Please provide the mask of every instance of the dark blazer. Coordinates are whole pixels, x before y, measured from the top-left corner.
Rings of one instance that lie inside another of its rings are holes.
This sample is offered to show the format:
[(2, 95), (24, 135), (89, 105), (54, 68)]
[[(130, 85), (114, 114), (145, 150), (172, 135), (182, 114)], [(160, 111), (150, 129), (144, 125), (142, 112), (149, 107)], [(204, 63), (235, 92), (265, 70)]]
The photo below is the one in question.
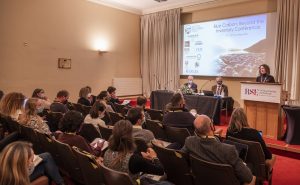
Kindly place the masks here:
[(264, 75), (261, 75), (256, 78), (256, 82), (267, 83), (275, 83), (275, 80), (273, 76), (268, 74)]
[[(226, 85), (222, 84), (221, 89), (221, 93), (224, 92), (224, 96), (228, 96), (228, 87)], [(213, 85), (215, 86), (212, 86), (211, 90), (212, 90), (214, 94), (216, 94), (217, 86), (218, 85)]]
[(91, 102), (85, 98), (82, 97), (78, 99), (77, 103), (83, 105), (87, 106), (91, 106)]
[[(193, 82), (192, 81), (191, 88), (196, 94), (198, 92), (197, 88), (197, 84)], [(188, 86), (188, 83), (183, 84), (186, 86)]]
[(250, 170), (247, 166), (243, 164), (243, 162), (239, 157), (237, 152), (235, 148), (235, 146), (222, 143), (218, 140), (214, 138), (201, 138), (197, 136), (191, 136), (186, 139), (185, 144), (181, 151), (183, 151), (189, 154), (193, 154), (197, 156), (201, 159), (206, 161), (211, 162), (222, 164), (227, 164), (232, 166), (235, 174), (239, 181), (244, 183), (244, 182), (248, 183), (251, 182), (252, 178), (252, 174)]

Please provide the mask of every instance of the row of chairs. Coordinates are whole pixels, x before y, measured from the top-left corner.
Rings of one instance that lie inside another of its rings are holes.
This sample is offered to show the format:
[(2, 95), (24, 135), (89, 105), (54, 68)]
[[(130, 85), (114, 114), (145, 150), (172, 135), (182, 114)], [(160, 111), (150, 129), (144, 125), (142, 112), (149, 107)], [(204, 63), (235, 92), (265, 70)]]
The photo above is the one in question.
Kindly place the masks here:
[[(122, 184), (127, 185), (132, 185), (134, 184), (126, 173), (123, 173), (112, 170), (96, 162), (96, 157), (90, 154), (75, 147), (71, 147), (68, 145), (60, 142), (48, 135), (36, 131), (31, 128), (21, 125), (8, 117), (4, 118), (1, 115), (0, 123), (7, 122), (6, 124), (10, 124), (14, 130), (13, 132), (0, 142), (0, 147), (4, 139), (6, 144), (2, 146), (4, 147), (9, 142), (15, 141), (21, 138), (22, 139), (33, 143), (34, 149), (36, 153), (47, 152), (51, 154), (62, 173), (67, 176), (73, 179), (76, 183), (88, 185), (99, 185), (103, 184), (108, 185)], [(41, 180), (45, 182), (44, 178), (38, 180)]]

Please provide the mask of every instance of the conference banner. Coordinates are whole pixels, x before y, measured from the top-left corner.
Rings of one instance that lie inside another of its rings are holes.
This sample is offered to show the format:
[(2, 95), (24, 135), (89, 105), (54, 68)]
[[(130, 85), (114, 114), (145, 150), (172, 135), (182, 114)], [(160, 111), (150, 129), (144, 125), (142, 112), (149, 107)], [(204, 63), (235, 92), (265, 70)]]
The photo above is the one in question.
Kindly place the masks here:
[(246, 100), (257, 101), (261, 102), (280, 103), (281, 101), (281, 84), (272, 84), (252, 83), (243, 83), (242, 81), (241, 86), (241, 99)]

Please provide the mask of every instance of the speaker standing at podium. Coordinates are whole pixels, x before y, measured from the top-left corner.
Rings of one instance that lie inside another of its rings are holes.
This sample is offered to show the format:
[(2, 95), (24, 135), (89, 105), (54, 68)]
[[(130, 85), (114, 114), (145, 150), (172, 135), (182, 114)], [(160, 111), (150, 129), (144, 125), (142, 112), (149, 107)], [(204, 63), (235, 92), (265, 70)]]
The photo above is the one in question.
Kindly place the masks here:
[(256, 79), (256, 82), (265, 83), (275, 83), (275, 80), (273, 76), (271, 75), (270, 74), (270, 69), (268, 65), (267, 64), (263, 64), (259, 66), (259, 75)]

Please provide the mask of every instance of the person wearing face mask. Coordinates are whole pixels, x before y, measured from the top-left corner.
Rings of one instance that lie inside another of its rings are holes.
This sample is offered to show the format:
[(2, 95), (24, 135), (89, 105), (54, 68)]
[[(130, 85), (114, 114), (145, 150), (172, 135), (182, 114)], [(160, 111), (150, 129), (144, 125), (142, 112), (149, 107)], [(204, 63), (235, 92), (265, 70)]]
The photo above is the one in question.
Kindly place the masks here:
[(221, 76), (219, 76), (216, 78), (216, 82), (217, 84), (213, 86), (212, 86), (211, 90), (213, 91), (214, 95), (218, 96), (227, 97), (228, 95), (228, 88), (227, 86), (223, 84), (223, 80)]
[(99, 131), (99, 127), (98, 126), (106, 127), (106, 125), (104, 121), (101, 119), (104, 117), (105, 113), (105, 109), (106, 109), (104, 104), (99, 102), (95, 102), (90, 111), (88, 115), (85, 117), (84, 122), (86, 124), (93, 124), (95, 128)]
[(32, 94), (32, 98), (36, 98), (40, 99), (42, 103), (44, 108), (46, 109), (50, 109), (51, 102), (49, 98), (45, 95), (45, 91), (43, 89), (39, 88), (38, 88), (34, 90)]
[(163, 125), (169, 126), (173, 127), (186, 128), (192, 133), (194, 132), (194, 128), (193, 123), (195, 118), (185, 107), (185, 101), (183, 95), (180, 93), (175, 93), (171, 99), (171, 102), (166, 105), (166, 109), (167, 113), (163, 116), (163, 122), (162, 120)]
[(67, 106), (68, 101), (69, 97), (69, 92), (65, 90), (62, 90), (58, 92), (55, 100), (54, 101), (50, 106), (50, 110), (53, 112), (60, 112), (64, 114), (65, 113), (69, 111), (68, 107)]
[(20, 118), (20, 124), (29, 127), (42, 133), (49, 134), (50, 136), (51, 132), (48, 125), (46, 123), (38, 114), (38, 113), (43, 111), (41, 100), (36, 98), (32, 98), (28, 99), (25, 105), (25, 114), (22, 114)]
[(144, 129), (142, 129), (142, 125), (145, 121), (145, 116), (143, 110), (140, 108), (132, 108), (128, 110), (127, 114), (126, 119), (130, 121), (133, 126), (133, 137), (136, 138), (140, 139), (145, 141), (146, 144), (150, 145), (152, 140), (154, 140), (155, 139), (153, 134), (151, 131)]
[(64, 180), (60, 175), (57, 167), (52, 157), (49, 153), (44, 153), (37, 155), (35, 155), (32, 148), (32, 144), (27, 142), (18, 141), (10, 144), (5, 147), (1, 153), (0, 158), (0, 185), (30, 185), (32, 181), (33, 185), (36, 179), (42, 176), (46, 176), (51, 180), (49, 181), (53, 181), (58, 185), (64, 185)]
[(109, 112), (115, 112), (112, 107), (112, 106), (108, 104), (108, 103), (110, 99), (110, 97), (107, 91), (101, 91), (97, 97), (97, 101), (104, 104), (106, 108), (106, 111)]
[(271, 75), (270, 74), (270, 69), (268, 65), (267, 64), (263, 64), (259, 66), (259, 75), (256, 79), (256, 82), (265, 83), (275, 83), (275, 80), (273, 76)]
[(193, 78), (194, 80), (193, 76), (189, 75), (191, 76), (188, 76), (188, 82), (184, 84), (184, 85), (188, 87), (194, 91), (194, 93), (197, 93), (198, 92), (197, 88), (197, 84), (193, 82)]

